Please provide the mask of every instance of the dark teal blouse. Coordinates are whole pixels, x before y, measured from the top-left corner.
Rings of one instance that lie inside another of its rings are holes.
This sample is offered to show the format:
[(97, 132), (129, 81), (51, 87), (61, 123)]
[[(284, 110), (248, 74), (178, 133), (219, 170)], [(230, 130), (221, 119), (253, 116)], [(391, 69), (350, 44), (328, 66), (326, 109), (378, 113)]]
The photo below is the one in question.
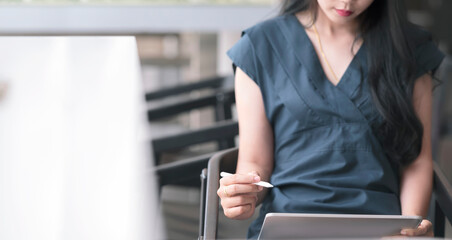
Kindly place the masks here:
[[(274, 170), (270, 181), (275, 187), (269, 192), (262, 205), (258, 219), (251, 224), (248, 233), (248, 238), (257, 238), (266, 213), (273, 212), (371, 214), (400, 214), (399, 181), (398, 166), (389, 161), (373, 131), (383, 120), (373, 104), (367, 82), (367, 67), (366, 44), (364, 43), (355, 56), (336, 87), (326, 78), (313, 46), (303, 27), (294, 15), (285, 15), (262, 22), (244, 31), (241, 39), (227, 52), (234, 64), (234, 70), (237, 65), (257, 83), (262, 93), (266, 115), (274, 131)], [(428, 41), (420, 45), (416, 49), (419, 76), (431, 70), (436, 70), (444, 56), (432, 42)]]

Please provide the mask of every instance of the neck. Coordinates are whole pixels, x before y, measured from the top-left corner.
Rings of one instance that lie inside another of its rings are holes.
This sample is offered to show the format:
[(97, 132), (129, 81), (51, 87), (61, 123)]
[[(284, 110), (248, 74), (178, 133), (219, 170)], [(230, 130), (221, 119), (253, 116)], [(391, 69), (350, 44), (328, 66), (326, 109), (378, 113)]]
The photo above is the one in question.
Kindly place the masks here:
[(332, 37), (339, 36), (344, 36), (344, 34), (349, 35), (356, 36), (356, 34), (358, 30), (358, 22), (356, 18), (352, 21), (343, 23), (339, 23), (331, 21), (325, 13), (319, 8), (317, 8), (317, 18), (315, 24), (318, 29), (325, 34)]

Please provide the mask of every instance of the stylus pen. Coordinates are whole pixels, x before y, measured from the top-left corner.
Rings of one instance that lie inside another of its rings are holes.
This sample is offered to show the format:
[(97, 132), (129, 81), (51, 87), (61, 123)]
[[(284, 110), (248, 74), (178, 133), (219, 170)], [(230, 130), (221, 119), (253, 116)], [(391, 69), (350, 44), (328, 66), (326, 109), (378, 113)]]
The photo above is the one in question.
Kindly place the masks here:
[[(261, 186), (268, 188), (271, 188), (275, 187), (273, 185), (269, 183), (264, 181), (259, 181), (261, 182), (253, 183), (253, 184)], [(221, 172), (220, 175), (221, 177), (232, 176), (233, 174), (225, 172)]]

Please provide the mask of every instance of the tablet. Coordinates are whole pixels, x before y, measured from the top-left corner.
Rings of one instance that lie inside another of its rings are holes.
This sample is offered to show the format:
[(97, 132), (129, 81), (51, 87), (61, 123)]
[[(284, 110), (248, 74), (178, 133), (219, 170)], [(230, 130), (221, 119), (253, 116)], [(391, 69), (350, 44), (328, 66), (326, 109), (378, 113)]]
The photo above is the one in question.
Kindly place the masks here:
[(416, 228), (422, 220), (422, 217), (418, 216), (384, 215), (339, 214), (313, 214), (291, 213), (267, 213), (261, 231), (259, 235), (259, 239), (276, 239), (327, 238), (377, 238), (399, 234), (402, 228)]

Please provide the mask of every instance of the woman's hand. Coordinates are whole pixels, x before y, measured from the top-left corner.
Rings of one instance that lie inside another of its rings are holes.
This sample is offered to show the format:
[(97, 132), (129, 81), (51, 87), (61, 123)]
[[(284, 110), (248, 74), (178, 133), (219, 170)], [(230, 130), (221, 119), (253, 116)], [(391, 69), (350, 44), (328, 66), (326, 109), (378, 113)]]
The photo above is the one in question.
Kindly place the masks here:
[(428, 220), (424, 219), (419, 226), (415, 229), (403, 229), (400, 234), (403, 236), (422, 236), (433, 237), (433, 227), (432, 223)]
[(234, 219), (246, 219), (252, 216), (254, 213), (256, 205), (258, 199), (257, 194), (258, 192), (262, 191), (263, 187), (253, 184), (260, 181), (260, 175), (255, 171), (245, 174), (236, 174), (227, 177), (223, 177), (220, 181), (220, 186), (216, 194), (221, 198), (221, 204), (224, 210), (224, 214), (229, 218)]

